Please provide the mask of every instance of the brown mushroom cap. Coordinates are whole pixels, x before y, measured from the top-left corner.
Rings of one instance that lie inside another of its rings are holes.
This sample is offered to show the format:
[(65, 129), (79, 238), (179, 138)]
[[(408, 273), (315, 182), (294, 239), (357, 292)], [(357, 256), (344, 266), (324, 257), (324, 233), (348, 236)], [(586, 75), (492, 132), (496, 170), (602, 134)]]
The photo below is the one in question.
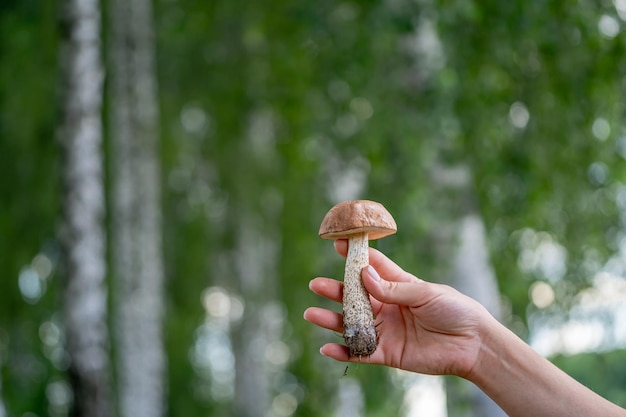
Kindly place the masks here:
[(334, 240), (347, 237), (356, 233), (368, 232), (368, 236), (369, 240), (379, 239), (397, 232), (397, 227), (393, 218), (383, 205), (377, 202), (366, 200), (352, 200), (340, 203), (331, 208), (322, 221), (319, 231), (319, 236), (324, 239)]

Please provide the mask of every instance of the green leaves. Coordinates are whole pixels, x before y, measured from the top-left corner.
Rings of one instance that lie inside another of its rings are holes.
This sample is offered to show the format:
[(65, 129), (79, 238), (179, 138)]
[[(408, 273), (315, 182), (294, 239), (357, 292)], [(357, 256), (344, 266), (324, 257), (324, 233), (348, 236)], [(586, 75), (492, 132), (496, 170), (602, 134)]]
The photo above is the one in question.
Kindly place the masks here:
[[(625, 43), (621, 35), (622, 17), (613, 4), (540, 2), (346, 2), (342, 3), (271, 0), (264, 3), (180, 1), (156, 2), (165, 258), (168, 288), (167, 344), (170, 368), (170, 415), (229, 414), (231, 405), (214, 401), (188, 358), (205, 317), (200, 295), (205, 288), (217, 286), (236, 296), (237, 215), (244, 212), (278, 249), (276, 271), (270, 278), (273, 298), (287, 313), (280, 341), (290, 348), (289, 360), (278, 379), (292, 382), (298, 405), (295, 415), (332, 415), (343, 366), (320, 359), (317, 349), (330, 334), (320, 334), (300, 318), (305, 307), (323, 302), (308, 292), (307, 281), (317, 275), (341, 277), (342, 261), (316, 233), (324, 213), (339, 199), (361, 197), (383, 202), (398, 221), (398, 235), (375, 244), (401, 265), (426, 280), (441, 281), (449, 266), (451, 226), (470, 205), (477, 207), (487, 227), (491, 255), (512, 326), (524, 334), (530, 287), (535, 281), (549, 282), (563, 310), (619, 247), (623, 237), (624, 181), (624, 98)], [(10, 342), (8, 364), (20, 350), (39, 357), (38, 322), (48, 320), (58, 307), (52, 280), (47, 297), (33, 307), (21, 301), (16, 283), (19, 272), (55, 234), (58, 212), (58, 154), (54, 140), (57, 100), (55, 93), (57, 55), (56, 16), (53, 4), (22, 2), (2, 8), (0, 46), (0, 204), (0, 259), (5, 279), (0, 280), (0, 326)], [(362, 381), (369, 415), (398, 413), (400, 401), (388, 400), (400, 389), (387, 383), (386, 371), (359, 365), (349, 375)], [(46, 383), (5, 368), (3, 387), (10, 413), (45, 412), (45, 400), (19, 394), (44, 389)], [(555, 283), (539, 268), (527, 267), (541, 242), (549, 240), (565, 250), (564, 274)], [(441, 168), (467, 167), (471, 184), (463, 192), (452, 186)], [(542, 237), (537, 245), (522, 245), (524, 234)], [(285, 394), (285, 384), (276, 384), (271, 395)], [(18, 378), (23, 391), (9, 389)]]

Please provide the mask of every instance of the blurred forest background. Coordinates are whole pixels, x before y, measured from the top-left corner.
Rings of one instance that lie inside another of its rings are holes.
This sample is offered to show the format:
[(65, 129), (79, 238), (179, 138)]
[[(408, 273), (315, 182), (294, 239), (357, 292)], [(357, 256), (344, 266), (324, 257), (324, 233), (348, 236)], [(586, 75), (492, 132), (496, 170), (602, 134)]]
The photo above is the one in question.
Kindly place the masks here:
[(0, 9), (0, 416), (273, 416), (500, 416), (472, 387), (455, 378), (422, 377), (364, 364), (348, 368), (318, 355), (319, 346), (341, 336), (314, 328), (301, 317), (310, 304), (340, 308), (310, 294), (307, 281), (316, 276), (342, 277), (344, 261), (317, 234), (320, 221), (333, 203), (361, 197), (383, 202), (398, 222), (398, 234), (374, 244), (403, 267), (426, 280), (450, 283), (481, 301), (505, 324), (572, 375), (612, 401), (626, 407), (626, 127), (624, 123), (626, 80), (626, 0), (472, 2), (444, 0), (321, 1), (73, 0), (1, 0)]

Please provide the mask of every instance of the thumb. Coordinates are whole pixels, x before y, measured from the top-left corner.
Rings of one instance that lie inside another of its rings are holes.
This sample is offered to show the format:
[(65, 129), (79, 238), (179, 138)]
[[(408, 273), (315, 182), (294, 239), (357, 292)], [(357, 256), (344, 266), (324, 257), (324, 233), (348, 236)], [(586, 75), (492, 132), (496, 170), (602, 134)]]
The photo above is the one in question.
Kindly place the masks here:
[(368, 292), (376, 299), (384, 303), (393, 304), (411, 307), (418, 307), (424, 305), (437, 296), (438, 292), (435, 291), (434, 284), (428, 283), (418, 278), (408, 282), (388, 281), (380, 277), (377, 271), (370, 265), (362, 270), (362, 280)]

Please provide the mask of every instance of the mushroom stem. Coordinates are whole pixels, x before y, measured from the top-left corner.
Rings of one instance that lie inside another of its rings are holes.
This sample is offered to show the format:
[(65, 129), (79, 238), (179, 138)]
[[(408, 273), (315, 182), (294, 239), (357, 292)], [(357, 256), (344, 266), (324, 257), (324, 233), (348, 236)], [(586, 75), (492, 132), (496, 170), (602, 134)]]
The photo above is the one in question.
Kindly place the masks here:
[(368, 242), (368, 232), (354, 234), (349, 236), (349, 245), (345, 268), (343, 298), (343, 313), (344, 337), (350, 356), (369, 356), (377, 349), (377, 335), (369, 295), (364, 286), (361, 279), (361, 270), (369, 265)]

